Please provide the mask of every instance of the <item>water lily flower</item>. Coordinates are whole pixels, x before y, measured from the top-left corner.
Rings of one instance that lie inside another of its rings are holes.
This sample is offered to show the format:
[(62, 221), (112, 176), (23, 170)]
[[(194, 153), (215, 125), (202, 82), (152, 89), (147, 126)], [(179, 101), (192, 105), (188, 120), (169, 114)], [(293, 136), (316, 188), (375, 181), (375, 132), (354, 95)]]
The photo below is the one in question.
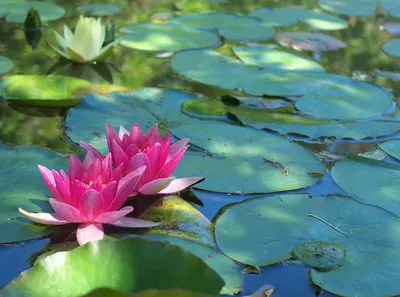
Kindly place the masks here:
[(64, 25), (64, 37), (55, 32), (56, 39), (60, 48), (57, 47), (50, 44), (53, 50), (63, 57), (76, 62), (81, 63), (103, 60), (112, 48), (119, 40), (115, 40), (104, 47), (102, 47), (106, 36), (106, 26), (101, 24), (101, 20), (89, 17), (85, 17), (81, 15), (73, 34), (68, 26)]
[(89, 151), (82, 164), (75, 155), (70, 155), (69, 166), (69, 176), (62, 170), (58, 172), (39, 165), (39, 169), (53, 197), (49, 198), (49, 202), (55, 213), (37, 213), (29, 212), (19, 208), (20, 212), (29, 219), (40, 224), (53, 225), (62, 225), (72, 223), (80, 223), (77, 232), (77, 240), (80, 246), (88, 242), (104, 239), (104, 234), (102, 224), (109, 224), (121, 227), (136, 228), (157, 226), (161, 223), (126, 217), (133, 209), (130, 205), (120, 209), (146, 169), (145, 165), (141, 166), (121, 178), (122, 165), (113, 170), (111, 154), (107, 155), (103, 160), (97, 158)]
[[(107, 143), (115, 166), (123, 166), (122, 170), (124, 174), (128, 174), (136, 170), (142, 166), (146, 166), (142, 176), (136, 185), (131, 195), (135, 195), (139, 193), (143, 195), (168, 195), (182, 191), (205, 179), (202, 177), (193, 177), (176, 179), (170, 176), (176, 168), (188, 147), (189, 139), (182, 139), (172, 144), (172, 140), (170, 133), (166, 133), (162, 138), (160, 137), (157, 124), (151, 127), (145, 136), (143, 134), (139, 124), (133, 125), (129, 133), (122, 125), (118, 134), (110, 125), (106, 124), (106, 133)], [(81, 142), (82, 146), (89, 152), (90, 150), (97, 158), (105, 158), (100, 152), (92, 146), (84, 142)]]

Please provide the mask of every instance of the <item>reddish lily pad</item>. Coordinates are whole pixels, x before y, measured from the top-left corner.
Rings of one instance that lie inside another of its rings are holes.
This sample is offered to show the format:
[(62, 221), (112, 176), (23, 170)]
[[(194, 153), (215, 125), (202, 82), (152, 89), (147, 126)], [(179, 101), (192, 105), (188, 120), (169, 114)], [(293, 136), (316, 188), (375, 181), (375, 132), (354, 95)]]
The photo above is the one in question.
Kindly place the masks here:
[(314, 51), (328, 51), (335, 50), (346, 47), (346, 43), (332, 36), (326, 35), (321, 33), (311, 32), (282, 32), (275, 34), (274, 38), (282, 45), (293, 48), (297, 50)]

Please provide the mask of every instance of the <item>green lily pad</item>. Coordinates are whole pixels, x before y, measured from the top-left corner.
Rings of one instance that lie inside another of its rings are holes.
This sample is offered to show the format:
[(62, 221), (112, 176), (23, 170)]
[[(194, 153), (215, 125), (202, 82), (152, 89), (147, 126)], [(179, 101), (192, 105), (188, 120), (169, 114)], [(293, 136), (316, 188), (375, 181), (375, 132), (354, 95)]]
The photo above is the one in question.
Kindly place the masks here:
[(120, 6), (116, 5), (106, 4), (89, 4), (87, 5), (82, 5), (76, 8), (78, 11), (87, 13), (94, 16), (100, 16), (116, 14), (121, 12), (121, 10)]
[(235, 59), (211, 50), (204, 50), (202, 51), (190, 51), (179, 53), (172, 58), (171, 62), (173, 69), (181, 75), (191, 80), (211, 85), (222, 88), (228, 88), (233, 89), (240, 88), (243, 80), (250, 75), (258, 72), (257, 68), (250, 68), (245, 64)]
[(0, 4), (0, 14), (5, 15), (7, 22), (24, 23), (27, 14), (30, 9), (33, 8), (38, 12), (42, 21), (50, 21), (59, 19), (65, 15), (65, 9), (58, 5), (51, 3), (42, 2), (36, 1), (2, 1)]
[(340, 49), (346, 47), (346, 44), (340, 40), (332, 36), (326, 35), (321, 33), (311, 32), (282, 32), (275, 34), (274, 38), (278, 42), (283, 46), (293, 48), (297, 50), (312, 51), (317, 51), (315, 52), (324, 51), (328, 51)]
[(212, 13), (207, 14), (194, 14), (178, 17), (172, 20), (171, 23), (182, 27), (191, 27), (208, 30), (218, 30), (219, 34), (223, 36), (226, 39), (236, 41), (254, 41), (267, 39), (272, 37), (274, 33), (272, 26), (265, 24), (254, 18), (234, 14)]
[(2, 56), (0, 56), (0, 75), (3, 75), (9, 72), (14, 68), (14, 64), (9, 58)]
[(346, 263), (346, 252), (337, 244), (331, 244), (323, 242), (318, 241), (314, 242), (311, 242), (299, 245), (293, 248), (292, 253), (294, 257), (298, 259), (303, 263), (316, 269), (322, 271), (329, 271), (334, 270), (342, 266)]
[(319, 0), (319, 6), (325, 10), (331, 11), (337, 13), (350, 16), (374, 16), (377, 5), (377, 0)]
[(400, 160), (400, 140), (398, 139), (394, 139), (392, 140), (391, 140), (378, 144), (380, 148), (393, 157), (399, 160)]
[(395, 165), (366, 158), (355, 157), (337, 163), (332, 169), (332, 177), (339, 186), (349, 194), (361, 202), (381, 207), (397, 215), (400, 215), (400, 199), (398, 194), (400, 187), (398, 180), (400, 176), (400, 167)]
[(199, 258), (181, 248), (174, 246), (138, 238), (117, 240), (106, 240), (90, 243), (68, 252), (57, 253), (40, 261), (32, 268), (0, 290), (0, 295), (9, 297), (18, 296), (60, 296), (61, 290), (65, 297), (85, 294), (96, 288), (105, 287), (118, 289), (134, 293), (147, 289), (158, 289), (179, 288), (201, 293), (217, 296), (224, 284), (223, 280)]
[(81, 141), (87, 142), (104, 153), (108, 152), (105, 135), (105, 125), (108, 123), (116, 129), (121, 125), (128, 129), (135, 123), (139, 123), (144, 130), (154, 125), (157, 121), (143, 106), (140, 100), (135, 100), (135, 95), (131, 93), (114, 92), (105, 97), (95, 94), (89, 94), (82, 98), (80, 104), (70, 110), (66, 119), (65, 124), (69, 138), (73, 141), (77, 143)]
[[(245, 264), (260, 266), (271, 265), (290, 258), (292, 249), (297, 245), (317, 241), (332, 243), (339, 243), (342, 248), (347, 250), (347, 246), (342, 243), (357, 234), (391, 224), (399, 224), (396, 217), (384, 210), (372, 206), (368, 206), (349, 198), (332, 197), (326, 197), (304, 194), (284, 194), (246, 200), (237, 204), (232, 204), (217, 218), (215, 226), (215, 235), (217, 243), (222, 252), (231, 258)], [(351, 266), (351, 256), (347, 253), (348, 260)]]
[(0, 84), (0, 96), (7, 100), (19, 103), (37, 106), (52, 107), (68, 107), (76, 105), (81, 98), (77, 98), (79, 89), (87, 87), (92, 84), (88, 81), (71, 77), (55, 75), (15, 75), (5, 78)]
[(383, 44), (382, 47), (383, 51), (385, 52), (391, 56), (396, 58), (400, 58), (400, 38), (396, 38), (392, 39)]
[[(188, 240), (161, 234), (159, 235), (137, 235), (146, 239), (163, 242), (167, 245), (177, 245), (192, 253), (201, 259), (210, 267), (216, 271), (220, 277), (224, 280), (225, 284), (221, 291), (221, 294), (227, 294), (232, 295), (240, 292), (242, 288), (242, 274), (235, 262), (227, 257), (219, 251), (211, 247)], [(131, 237), (133, 235), (127, 235)]]
[(382, 9), (383, 10), (391, 15), (395, 17), (400, 18), (400, 5), (399, 1), (395, 0), (380, 0), (380, 4)]
[(346, 21), (336, 16), (331, 15), (324, 12), (313, 10), (308, 10), (302, 6), (294, 6), (292, 7), (287, 7), (271, 9), (266, 8), (262, 8), (254, 11), (249, 14), (249, 16), (256, 17), (262, 20), (263, 23), (271, 26), (288, 27), (294, 25), (300, 21), (304, 23), (310, 27), (314, 29), (321, 30), (339, 30), (349, 27)]
[[(400, 275), (400, 270), (398, 264), (400, 260), (400, 255), (398, 249), (400, 244), (399, 227), (399, 223), (397, 219), (393, 224), (385, 225), (380, 228), (371, 228), (352, 236), (346, 241), (341, 243), (341, 247), (346, 249), (346, 253), (348, 261), (345, 265), (333, 271), (327, 272), (321, 272), (311, 269), (311, 278), (313, 283), (332, 293), (342, 296), (372, 297), (389, 296), (398, 296), (400, 293), (400, 285), (397, 281)], [(367, 223), (371, 218), (368, 217), (365, 222)]]
[(391, 34), (400, 34), (400, 23), (398, 22), (386, 22), (381, 26), (381, 30), (382, 29), (386, 31)]
[(390, 94), (382, 88), (376, 85), (369, 83), (352, 79), (348, 77), (329, 73), (307, 72), (265, 72), (246, 79), (243, 84), (243, 88), (245, 92), (252, 95), (261, 96), (265, 94), (272, 96), (299, 96), (303, 95), (296, 103), (296, 108), (306, 114), (316, 117), (331, 119), (354, 120), (373, 117), (381, 115), (387, 112), (392, 108), (394, 103)]
[(82, 297), (141, 297), (163, 297), (167, 296), (184, 297), (212, 297), (212, 295), (207, 295), (199, 293), (196, 293), (185, 290), (178, 289), (160, 290), (145, 290), (133, 295), (128, 293), (123, 292), (118, 290), (106, 288), (102, 288), (93, 291)]
[(49, 194), (45, 183), (38, 169), (38, 164), (51, 168), (58, 169), (67, 167), (67, 160), (58, 157), (56, 153), (34, 146), (18, 146), (13, 148), (2, 145), (0, 147), (0, 157), (2, 181), (0, 189), (1, 195), (0, 208), (2, 209), (0, 217), (0, 243), (4, 243), (22, 241), (41, 237), (52, 232), (43, 225), (37, 225), (26, 219), (19, 212), (18, 207), (35, 212), (48, 212), (51, 208), (47, 201)]
[(182, 27), (170, 24), (136, 24), (134, 25), (128, 25), (121, 27), (119, 31), (123, 34), (120, 38), (121, 40), (120, 44), (124, 46), (141, 50), (152, 51), (179, 51), (193, 49), (217, 47), (220, 43), (220, 38), (215, 34), (210, 32), (189, 27)]
[[(394, 81), (400, 81), (400, 73), (377, 70), (373, 70), (371, 74), (375, 76), (381, 77), (388, 78)], [(399, 33), (400, 35), (400, 32)]]
[(173, 134), (180, 138), (190, 137), (191, 144), (206, 150), (206, 155), (199, 153), (187, 153), (174, 173), (178, 176), (203, 176), (207, 179), (194, 187), (201, 189), (219, 192), (236, 193), (266, 193), (303, 188), (315, 184), (321, 178), (309, 175), (308, 172), (325, 172), (325, 168), (312, 153), (300, 146), (284, 138), (248, 128), (221, 123), (186, 125), (177, 127), (171, 130)]
[(292, 134), (304, 135), (313, 139), (324, 137), (333, 137), (339, 140), (343, 138), (360, 140), (365, 138), (374, 137), (387, 136), (395, 133), (400, 130), (400, 122), (378, 121), (359, 122), (323, 120), (306, 117), (288, 113), (276, 112), (274, 110), (250, 108), (242, 105), (234, 106), (229, 106), (218, 100), (212, 100), (199, 99), (195, 100), (189, 100), (182, 103), (182, 111), (192, 117), (198, 117), (203, 120), (207, 116), (211, 119), (226, 120), (226, 117), (233, 118), (232, 116), (242, 124), (251, 126), (257, 129), (265, 129), (275, 131), (283, 135)]
[(279, 50), (272, 49), (268, 49), (264, 47), (233, 47), (232, 49), (235, 54), (240, 60), (249, 65), (253, 65), (261, 67), (265, 67), (268, 71), (269, 70), (273, 71), (274, 69), (286, 71), (324, 71), (323, 67), (316, 62), (310, 59), (305, 58), (299, 55)]

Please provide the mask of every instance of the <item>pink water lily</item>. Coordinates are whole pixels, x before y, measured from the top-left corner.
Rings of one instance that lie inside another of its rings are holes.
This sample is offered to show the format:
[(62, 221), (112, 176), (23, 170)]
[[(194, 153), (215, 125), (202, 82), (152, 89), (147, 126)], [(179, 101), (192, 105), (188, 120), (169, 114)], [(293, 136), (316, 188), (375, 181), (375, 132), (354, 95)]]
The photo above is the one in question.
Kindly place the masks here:
[(42, 224), (51, 225), (62, 225), (72, 223), (79, 223), (77, 234), (77, 240), (80, 245), (93, 241), (104, 239), (103, 223), (123, 227), (136, 228), (157, 226), (161, 223), (126, 217), (124, 217), (134, 209), (130, 206), (122, 207), (145, 171), (146, 166), (140, 166), (121, 178), (122, 165), (113, 170), (111, 154), (102, 159), (97, 158), (89, 150), (82, 164), (75, 155), (70, 155), (69, 166), (69, 176), (62, 170), (58, 172), (39, 165), (39, 169), (53, 197), (48, 200), (55, 213), (32, 213), (19, 208), (20, 212), (32, 221)]
[[(145, 136), (143, 134), (139, 124), (133, 125), (129, 133), (122, 125), (118, 134), (110, 125), (106, 124), (106, 133), (107, 143), (115, 166), (122, 166), (122, 170), (123, 174), (128, 174), (136, 170), (142, 166), (147, 166), (135, 187), (132, 195), (139, 193), (143, 195), (166, 195), (176, 193), (182, 191), (205, 179), (201, 177), (193, 177), (176, 179), (170, 176), (178, 165), (188, 147), (189, 139), (183, 139), (173, 143), (170, 133), (166, 133), (162, 138), (160, 137), (157, 124), (151, 127)], [(82, 146), (88, 151), (92, 152), (97, 158), (105, 158), (97, 149), (84, 142), (81, 142)]]

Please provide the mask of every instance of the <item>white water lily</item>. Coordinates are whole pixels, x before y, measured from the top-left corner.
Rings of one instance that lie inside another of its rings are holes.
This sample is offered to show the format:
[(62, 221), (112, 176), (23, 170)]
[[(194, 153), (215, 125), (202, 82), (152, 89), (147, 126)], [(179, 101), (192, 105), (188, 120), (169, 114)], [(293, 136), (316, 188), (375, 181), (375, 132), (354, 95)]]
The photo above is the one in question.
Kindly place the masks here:
[(81, 63), (97, 61), (104, 59), (109, 50), (119, 41), (116, 40), (104, 47), (102, 47), (106, 36), (106, 26), (101, 24), (101, 20), (89, 17), (85, 17), (81, 15), (73, 34), (71, 30), (68, 26), (64, 25), (64, 37), (63, 37), (55, 31), (55, 35), (60, 48), (50, 45), (58, 54), (70, 60)]

